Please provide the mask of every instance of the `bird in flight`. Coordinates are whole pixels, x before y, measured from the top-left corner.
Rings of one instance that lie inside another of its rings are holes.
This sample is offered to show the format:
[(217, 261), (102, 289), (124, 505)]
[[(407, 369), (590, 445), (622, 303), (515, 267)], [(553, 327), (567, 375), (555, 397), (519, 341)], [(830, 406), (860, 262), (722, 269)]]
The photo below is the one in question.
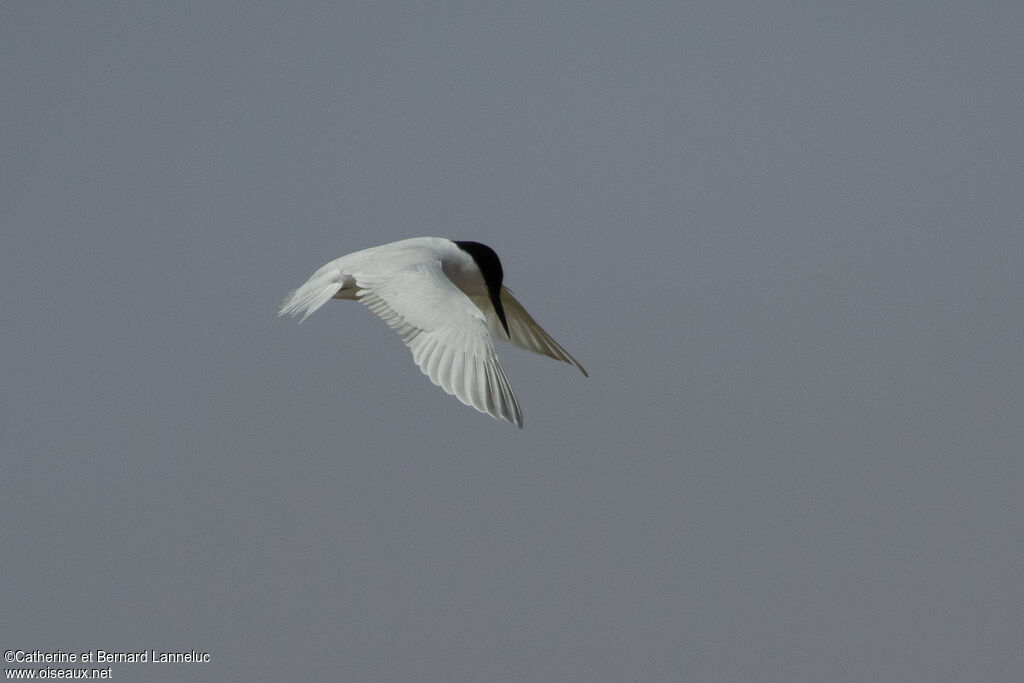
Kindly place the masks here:
[(456, 241), (435, 237), (417, 237), (366, 249), (340, 257), (319, 268), (308, 281), (289, 295), (280, 308), (279, 315), (302, 315), (301, 322), (332, 298), (359, 300), (397, 332), (413, 354), (413, 360), (434, 384), (476, 410), (523, 427), (522, 411), (494, 351), (492, 340), (497, 337), (533, 352), (572, 364), (586, 376), (584, 368), (539, 326), (503, 284), (503, 271), (499, 258), (490, 247), (473, 241)]

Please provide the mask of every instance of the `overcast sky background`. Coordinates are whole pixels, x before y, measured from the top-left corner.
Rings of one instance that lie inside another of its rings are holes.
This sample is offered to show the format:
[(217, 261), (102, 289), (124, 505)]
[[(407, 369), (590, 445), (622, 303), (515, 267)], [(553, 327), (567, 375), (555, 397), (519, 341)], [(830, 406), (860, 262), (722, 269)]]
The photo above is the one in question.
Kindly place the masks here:
[[(3, 303), (0, 470), (0, 646), (5, 649), (208, 650), (211, 664), (112, 665), (115, 680), (372, 680), (1017, 681), (1024, 673), (1024, 6), (1020, 2), (834, 3), (116, 3), (6, 2), (0, 4), (0, 299)], [(502, 256), (508, 284), (527, 308), (592, 374), (502, 344), (497, 350), (525, 413), (523, 431), (462, 406), (422, 376), (398, 337), (361, 305), (334, 301), (301, 326), (275, 315), (282, 298), (326, 261), (355, 250), (420, 234), (484, 241)]]

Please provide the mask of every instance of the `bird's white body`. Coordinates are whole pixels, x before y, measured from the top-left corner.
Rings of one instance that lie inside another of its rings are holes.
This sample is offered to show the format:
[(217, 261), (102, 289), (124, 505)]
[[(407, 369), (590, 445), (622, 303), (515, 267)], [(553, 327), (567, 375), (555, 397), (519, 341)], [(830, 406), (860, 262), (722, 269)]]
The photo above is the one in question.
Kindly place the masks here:
[(418, 237), (366, 249), (343, 256), (321, 267), (283, 303), (279, 315), (302, 315), (303, 320), (332, 298), (360, 300), (395, 329), (412, 352), (414, 360), (432, 382), (475, 409), (522, 426), (522, 412), (494, 352), (492, 337), (502, 338), (528, 350), (573, 364), (586, 375), (584, 368), (533, 320), (502, 283), (502, 267), (493, 251), (482, 245), (434, 237)]

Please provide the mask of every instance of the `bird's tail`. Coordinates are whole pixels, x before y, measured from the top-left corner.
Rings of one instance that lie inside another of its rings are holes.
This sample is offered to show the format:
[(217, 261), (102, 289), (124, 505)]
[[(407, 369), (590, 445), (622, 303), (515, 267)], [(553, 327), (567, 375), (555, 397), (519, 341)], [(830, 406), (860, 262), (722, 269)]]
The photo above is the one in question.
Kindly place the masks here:
[(292, 316), (301, 315), (300, 323), (321, 307), (341, 290), (345, 284), (345, 276), (338, 268), (319, 270), (305, 283), (290, 294), (282, 304), (278, 316), (288, 315)]

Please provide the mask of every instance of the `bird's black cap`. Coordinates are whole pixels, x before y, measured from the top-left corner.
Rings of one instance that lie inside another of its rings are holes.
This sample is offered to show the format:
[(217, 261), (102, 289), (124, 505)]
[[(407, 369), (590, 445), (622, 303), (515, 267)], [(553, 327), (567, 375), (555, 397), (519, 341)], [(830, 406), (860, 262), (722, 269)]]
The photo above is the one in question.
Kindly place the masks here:
[(510, 337), (509, 329), (500, 296), (503, 279), (503, 269), (499, 258), (492, 248), (475, 241), (453, 241), (456, 245), (471, 256), (483, 275), (492, 303), (506, 333)]

